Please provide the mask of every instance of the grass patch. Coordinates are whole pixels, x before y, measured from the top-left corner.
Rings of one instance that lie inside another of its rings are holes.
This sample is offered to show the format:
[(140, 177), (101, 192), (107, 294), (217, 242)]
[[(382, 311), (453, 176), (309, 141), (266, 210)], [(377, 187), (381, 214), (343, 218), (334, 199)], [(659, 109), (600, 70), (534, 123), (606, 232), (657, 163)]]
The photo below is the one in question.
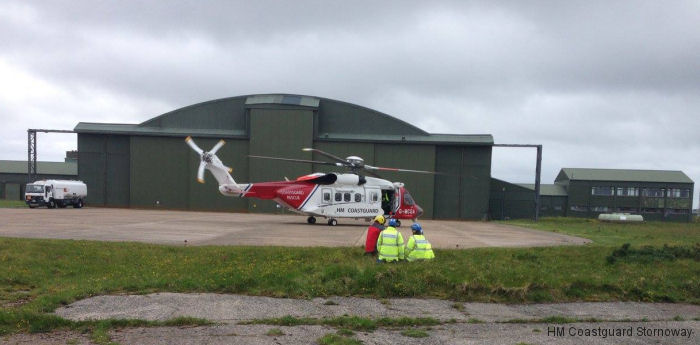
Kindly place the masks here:
[(278, 328), (273, 328), (267, 331), (266, 334), (268, 336), (280, 336), (285, 335), (282, 330), (281, 330)]
[(346, 337), (331, 333), (325, 335), (317, 340), (318, 344), (323, 345), (360, 345), (364, 343), (359, 340), (352, 338)]
[(481, 320), (476, 318), (469, 318), (467, 321), (467, 323), (472, 324), (480, 324), (485, 322)]
[(351, 330), (343, 328), (340, 329), (336, 331), (337, 334), (343, 336), (353, 336), (355, 333)]
[(610, 322), (632, 322), (632, 320), (602, 320), (594, 318), (587, 318), (583, 319), (577, 318), (573, 318), (561, 316), (552, 316), (543, 318), (535, 319), (513, 319), (502, 321), (497, 321), (497, 323), (521, 323), (525, 324), (530, 323), (560, 324), (577, 323), (585, 322), (587, 323)]
[(700, 243), (696, 243), (694, 247), (684, 246), (671, 246), (665, 245), (662, 247), (644, 246), (639, 249), (633, 249), (629, 243), (625, 243), (619, 248), (614, 250), (606, 259), (609, 264), (613, 264), (620, 260), (628, 262), (634, 261), (648, 263), (655, 261), (660, 261), (665, 260), (670, 261), (674, 261), (678, 259), (692, 259), (696, 261), (700, 261)]
[(338, 305), (338, 303), (332, 300), (328, 300), (322, 304), (326, 305)]
[(24, 201), (14, 200), (10, 200), (0, 199), (0, 208), (24, 208), (28, 207)]
[(426, 331), (417, 329), (409, 329), (401, 331), (401, 334), (407, 337), (420, 338), (428, 337), (429, 335)]
[(442, 324), (439, 320), (432, 318), (411, 318), (407, 317), (393, 318), (386, 318), (388, 317), (374, 319), (355, 316), (343, 316), (331, 318), (299, 318), (291, 316), (286, 316), (280, 318), (258, 319), (240, 322), (239, 324), (257, 324), (287, 326), (310, 325), (323, 325), (348, 330), (371, 332), (375, 330), (379, 327), (398, 327), (421, 326), (429, 326)]

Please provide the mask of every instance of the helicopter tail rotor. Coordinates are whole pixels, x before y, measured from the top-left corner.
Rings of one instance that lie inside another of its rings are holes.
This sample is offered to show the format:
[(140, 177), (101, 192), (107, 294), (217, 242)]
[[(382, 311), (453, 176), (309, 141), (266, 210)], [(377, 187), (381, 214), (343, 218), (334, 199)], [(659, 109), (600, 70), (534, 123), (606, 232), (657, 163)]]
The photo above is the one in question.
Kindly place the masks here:
[(205, 183), (205, 170), (209, 170), (220, 185), (220, 186), (235, 186), (237, 189), (237, 185), (230, 174), (233, 170), (233, 169), (223, 164), (220, 159), (216, 156), (216, 152), (225, 144), (225, 140), (221, 140), (209, 151), (204, 151), (200, 148), (197, 145), (189, 135), (184, 141), (200, 156), (200, 161), (197, 172), (197, 181), (201, 183)]

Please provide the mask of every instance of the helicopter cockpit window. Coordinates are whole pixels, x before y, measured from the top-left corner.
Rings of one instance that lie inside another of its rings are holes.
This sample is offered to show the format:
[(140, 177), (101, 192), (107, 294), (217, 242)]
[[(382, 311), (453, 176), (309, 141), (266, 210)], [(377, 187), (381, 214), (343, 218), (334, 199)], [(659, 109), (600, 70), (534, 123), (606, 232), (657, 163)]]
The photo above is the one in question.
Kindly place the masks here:
[(405, 192), (404, 195), (404, 204), (410, 206), (414, 205), (414, 201), (410, 194), (407, 192)]
[(357, 202), (361, 202), (362, 200), (362, 195), (360, 193), (356, 193), (354, 197), (354, 201)]
[(336, 192), (335, 195), (335, 201), (338, 202), (342, 201), (342, 193), (338, 192)]
[(346, 202), (350, 202), (351, 200), (351, 193), (347, 192), (345, 193), (344, 194), (344, 201)]
[(371, 192), (370, 195), (370, 200), (373, 202), (377, 202), (378, 200), (378, 194), (375, 192)]
[(331, 193), (329, 192), (324, 192), (323, 195), (323, 200), (327, 202), (331, 201)]

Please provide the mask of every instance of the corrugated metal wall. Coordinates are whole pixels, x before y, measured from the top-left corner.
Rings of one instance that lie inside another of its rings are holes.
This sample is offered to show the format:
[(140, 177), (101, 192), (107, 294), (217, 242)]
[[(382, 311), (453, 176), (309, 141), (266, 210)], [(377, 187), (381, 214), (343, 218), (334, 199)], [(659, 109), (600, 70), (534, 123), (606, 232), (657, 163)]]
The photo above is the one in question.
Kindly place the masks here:
[(446, 176), (442, 175), (435, 176), (434, 201), (435, 209), (434, 218), (451, 219), (461, 218), (468, 219), (479, 219), (486, 218), (488, 213), (490, 188), (491, 146), (436, 146), (436, 170), (450, 174)]
[[(310, 160), (313, 154), (300, 150), (305, 147), (312, 147), (313, 133), (313, 111), (301, 109), (273, 109), (255, 108), (250, 110), (250, 154), (254, 155), (302, 159)], [(290, 179), (311, 173), (311, 164), (305, 163), (297, 163), (251, 158), (249, 172), (254, 182), (283, 180), (285, 176)], [(279, 212), (276, 203), (271, 201), (255, 199), (249, 201), (249, 211), (254, 212)]]
[(85, 182), (88, 187), (88, 203), (95, 205), (124, 207), (129, 206), (130, 172), (129, 157), (130, 147), (128, 136), (112, 135), (80, 134), (78, 138), (79, 162), (78, 178)]

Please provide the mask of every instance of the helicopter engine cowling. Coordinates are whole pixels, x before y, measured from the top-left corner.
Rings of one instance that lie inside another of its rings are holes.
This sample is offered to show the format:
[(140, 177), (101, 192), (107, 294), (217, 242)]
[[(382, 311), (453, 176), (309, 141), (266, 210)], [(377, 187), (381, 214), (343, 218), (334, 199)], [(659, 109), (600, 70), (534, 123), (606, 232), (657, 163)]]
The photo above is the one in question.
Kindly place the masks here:
[(366, 182), (363, 177), (362, 179), (359, 175), (351, 174), (338, 174), (336, 183), (347, 185), (358, 185), (362, 184), (361, 181)]

